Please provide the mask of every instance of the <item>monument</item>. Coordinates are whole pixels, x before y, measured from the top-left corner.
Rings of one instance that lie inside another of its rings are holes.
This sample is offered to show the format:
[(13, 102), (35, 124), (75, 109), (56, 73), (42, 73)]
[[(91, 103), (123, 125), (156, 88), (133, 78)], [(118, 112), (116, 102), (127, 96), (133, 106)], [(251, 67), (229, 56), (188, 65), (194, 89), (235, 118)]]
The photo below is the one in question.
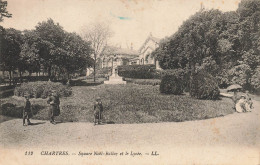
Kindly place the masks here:
[(124, 79), (118, 75), (118, 70), (116, 65), (113, 65), (112, 68), (112, 74), (113, 75), (109, 76), (109, 80), (108, 81), (104, 81), (104, 84), (126, 84), (126, 81), (122, 80)]

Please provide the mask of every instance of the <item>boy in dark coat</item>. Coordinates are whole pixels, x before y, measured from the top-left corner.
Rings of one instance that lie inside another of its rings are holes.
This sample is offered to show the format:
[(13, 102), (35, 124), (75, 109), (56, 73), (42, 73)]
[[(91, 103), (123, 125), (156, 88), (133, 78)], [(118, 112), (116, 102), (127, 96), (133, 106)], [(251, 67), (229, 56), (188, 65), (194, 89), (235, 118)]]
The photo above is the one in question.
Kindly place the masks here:
[(102, 120), (103, 116), (102, 117), (103, 107), (101, 100), (101, 99), (99, 96), (96, 100), (95, 104), (94, 105), (94, 125), (96, 125), (96, 123), (100, 124)]
[[(27, 95), (25, 96), (26, 100), (25, 105), (23, 111), (23, 126), (31, 125), (31, 123), (29, 119), (32, 117), (31, 104), (29, 98), (30, 98), (29, 95)], [(25, 119), (27, 119), (27, 124), (25, 124)]]
[(54, 116), (59, 116), (60, 114), (60, 107), (59, 109), (60, 101), (58, 95), (57, 96), (56, 91), (52, 91), (51, 95), (47, 101), (48, 104), (50, 104), (49, 111), (48, 116), (49, 114), (50, 122), (51, 123), (55, 125), (56, 123), (54, 119)]

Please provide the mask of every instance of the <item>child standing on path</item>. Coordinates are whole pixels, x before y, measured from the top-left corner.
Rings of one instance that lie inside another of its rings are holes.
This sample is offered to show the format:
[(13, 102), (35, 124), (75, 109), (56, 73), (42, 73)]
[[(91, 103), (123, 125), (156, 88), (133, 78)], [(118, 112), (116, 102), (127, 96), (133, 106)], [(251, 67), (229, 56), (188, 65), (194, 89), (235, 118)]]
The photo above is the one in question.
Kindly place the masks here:
[(94, 125), (96, 125), (96, 123), (101, 124), (102, 119), (103, 117), (102, 118), (103, 106), (101, 100), (101, 99), (99, 96), (96, 100), (95, 104), (94, 105)]
[[(31, 104), (29, 99), (29, 95), (27, 95), (25, 96), (26, 100), (25, 105), (23, 111), (23, 126), (31, 125), (31, 123), (29, 119), (32, 117)], [(27, 124), (25, 124), (25, 119), (27, 119)]]

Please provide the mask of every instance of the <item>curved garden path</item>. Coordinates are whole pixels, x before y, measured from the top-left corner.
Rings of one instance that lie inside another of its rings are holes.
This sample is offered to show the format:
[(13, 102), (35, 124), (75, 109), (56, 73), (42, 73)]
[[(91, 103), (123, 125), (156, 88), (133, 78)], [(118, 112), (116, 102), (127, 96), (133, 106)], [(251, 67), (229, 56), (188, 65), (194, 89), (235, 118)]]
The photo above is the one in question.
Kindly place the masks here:
[[(22, 127), (22, 119), (13, 119), (0, 123), (0, 152), (7, 155), (0, 158), (0, 161), (6, 161), (9, 156), (13, 156), (18, 159), (12, 159), (15, 163), (26, 149), (34, 151), (35, 156), (30, 158), (23, 156), (21, 158), (26, 160), (27, 164), (34, 163), (36, 159), (46, 161), (45, 163), (53, 164), (53, 160), (65, 161), (64, 164), (72, 164), (76, 160), (82, 163), (90, 163), (97, 164), (94, 162), (102, 160), (109, 164), (114, 164), (123, 160), (127, 160), (122, 164), (132, 164), (138, 162), (144, 164), (171, 164), (175, 163), (188, 164), (194, 163), (203, 164), (255, 164), (259, 163), (260, 152), (259, 148), (260, 136), (260, 101), (254, 101), (254, 108), (252, 112), (244, 113), (236, 113), (222, 117), (211, 119), (196, 121), (191, 121), (176, 123), (126, 124), (111, 124), (95, 126), (91, 123), (60, 123), (56, 125), (51, 125), (48, 121), (31, 120), (37, 125)], [(160, 156), (134, 156), (100, 157), (96, 156), (91, 158), (77, 156), (78, 152), (91, 152), (93, 151), (112, 151), (119, 152), (127, 151), (142, 152), (143, 155), (146, 152), (157, 151)], [(41, 156), (40, 151), (49, 151), (56, 150), (62, 150), (69, 151), (69, 154), (75, 153), (76, 155), (68, 157), (56, 156)], [(14, 147), (22, 152), (14, 152)]]

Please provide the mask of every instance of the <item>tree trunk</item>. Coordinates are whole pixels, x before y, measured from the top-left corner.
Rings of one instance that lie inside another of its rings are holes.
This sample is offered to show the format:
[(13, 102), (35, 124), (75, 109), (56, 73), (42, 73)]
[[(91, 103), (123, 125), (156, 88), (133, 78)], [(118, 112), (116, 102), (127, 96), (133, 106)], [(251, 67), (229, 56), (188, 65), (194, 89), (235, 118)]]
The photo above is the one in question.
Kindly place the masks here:
[(22, 73), (23, 72), (19, 71), (20, 81), (21, 84), (22, 82)]
[(96, 80), (96, 55), (93, 56), (95, 56), (94, 59), (94, 64), (93, 71), (94, 79), (94, 83)]
[(13, 71), (9, 70), (9, 86), (11, 86), (12, 78), (12, 72)]
[(111, 75), (113, 74), (113, 69), (114, 65), (113, 67), (114, 63), (114, 59), (112, 57), (112, 64)]
[(12, 71), (12, 79), (13, 85), (16, 85), (16, 80), (14, 76), (14, 71)]
[(70, 75), (68, 71), (67, 74), (67, 85), (70, 85)]
[(48, 77), (50, 80), (51, 76), (51, 67), (48, 67), (47, 71), (48, 69)]
[(190, 76), (190, 88), (191, 90), (191, 86), (192, 84), (195, 71), (195, 62), (192, 60), (190, 63), (190, 69), (191, 67)]
[(4, 84), (5, 85), (6, 85), (5, 78), (5, 71), (4, 70), (2, 71), (3, 77), (4, 82), (3, 80)]
[(70, 80), (70, 75), (71, 74), (67, 73), (67, 79)]

